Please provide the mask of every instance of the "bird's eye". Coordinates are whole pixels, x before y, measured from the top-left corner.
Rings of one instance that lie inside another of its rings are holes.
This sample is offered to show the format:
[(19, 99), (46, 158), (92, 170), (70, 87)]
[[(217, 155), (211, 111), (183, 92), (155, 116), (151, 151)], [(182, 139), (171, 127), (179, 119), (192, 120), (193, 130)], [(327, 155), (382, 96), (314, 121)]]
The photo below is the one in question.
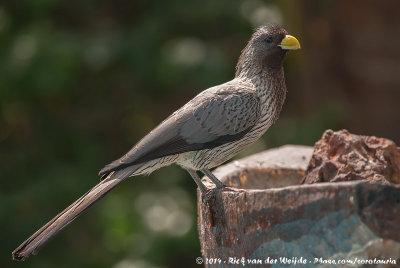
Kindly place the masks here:
[(273, 42), (273, 38), (271, 37), (267, 37), (265, 40), (265, 42), (269, 44)]

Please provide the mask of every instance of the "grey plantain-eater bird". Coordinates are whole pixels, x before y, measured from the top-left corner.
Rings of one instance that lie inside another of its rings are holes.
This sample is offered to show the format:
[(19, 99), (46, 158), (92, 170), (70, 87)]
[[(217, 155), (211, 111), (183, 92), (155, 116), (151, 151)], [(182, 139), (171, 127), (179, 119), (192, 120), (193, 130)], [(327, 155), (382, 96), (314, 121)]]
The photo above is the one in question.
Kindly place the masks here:
[(36, 232), (12, 252), (13, 259), (23, 260), (31, 254), (36, 254), (45, 243), (70, 223), (93, 204), (128, 177), (143, 174), (148, 174), (157, 169), (175, 163), (188, 171), (204, 196), (209, 190), (202, 182), (196, 171), (204, 173), (219, 188), (226, 187), (209, 170), (230, 159), (262, 136), (265, 132), (277, 119), (285, 99), (286, 89), (282, 64), (288, 50), (300, 49), (300, 45), (297, 39), (287, 33), (285, 29), (277, 25), (266, 25), (258, 28), (242, 52), (238, 61), (234, 79), (223, 84), (209, 88), (199, 94), (165, 120), (141, 140), (127, 153), (119, 159), (104, 167), (99, 173), (101, 177), (101, 182), (95, 186)]

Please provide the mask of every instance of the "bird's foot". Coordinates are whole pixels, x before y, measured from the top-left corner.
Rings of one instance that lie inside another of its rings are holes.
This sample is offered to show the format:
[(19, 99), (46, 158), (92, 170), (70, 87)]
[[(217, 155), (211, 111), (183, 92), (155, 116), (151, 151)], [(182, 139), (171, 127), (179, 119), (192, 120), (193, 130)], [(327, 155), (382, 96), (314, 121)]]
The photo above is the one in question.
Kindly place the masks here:
[(220, 190), (223, 191), (227, 191), (241, 193), (246, 191), (245, 189), (241, 189), (229, 186), (223, 185), (222, 186), (213, 188), (212, 189), (208, 189), (204, 191), (202, 191), (201, 195), (203, 204), (205, 205), (208, 204), (208, 203), (212, 196), (215, 192)]
[(244, 189), (237, 188), (230, 186), (224, 186), (224, 187), (220, 189), (223, 191), (228, 191), (241, 193), (247, 191)]

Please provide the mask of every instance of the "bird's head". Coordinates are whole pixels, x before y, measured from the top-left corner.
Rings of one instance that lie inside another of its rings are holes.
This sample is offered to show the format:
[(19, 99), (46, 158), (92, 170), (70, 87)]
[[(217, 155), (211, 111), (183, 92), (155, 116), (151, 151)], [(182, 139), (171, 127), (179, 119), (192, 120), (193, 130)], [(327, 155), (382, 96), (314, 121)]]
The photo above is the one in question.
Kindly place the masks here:
[(281, 67), (286, 54), (290, 50), (295, 50), (300, 49), (300, 43), (296, 38), (288, 34), (286, 30), (280, 26), (272, 24), (260, 27), (255, 31), (247, 45), (242, 52), (237, 65), (236, 76), (240, 75), (241, 72), (258, 72), (263, 69), (268, 69), (279, 68)]

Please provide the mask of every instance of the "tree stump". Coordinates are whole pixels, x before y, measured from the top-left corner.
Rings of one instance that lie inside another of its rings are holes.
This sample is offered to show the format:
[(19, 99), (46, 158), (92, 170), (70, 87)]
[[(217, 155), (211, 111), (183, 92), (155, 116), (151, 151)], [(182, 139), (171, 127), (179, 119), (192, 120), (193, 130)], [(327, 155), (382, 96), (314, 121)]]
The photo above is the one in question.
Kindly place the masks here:
[[(300, 185), (313, 154), (313, 148), (302, 146), (286, 146), (270, 150), (230, 163), (215, 170), (214, 174), (227, 185), (243, 189), (242, 191), (217, 190), (213, 192), (207, 202), (198, 201), (198, 228), (204, 264), (207, 267), (278, 267), (286, 265), (300, 264), (304, 267), (327, 267), (326, 264), (337, 262), (332, 267), (357, 267), (372, 261), (385, 261), (386, 267), (393, 267), (400, 262), (400, 186), (389, 183), (381, 183), (361, 181), (339, 182), (331, 182)], [(213, 185), (208, 179), (203, 178), (204, 182)]]

